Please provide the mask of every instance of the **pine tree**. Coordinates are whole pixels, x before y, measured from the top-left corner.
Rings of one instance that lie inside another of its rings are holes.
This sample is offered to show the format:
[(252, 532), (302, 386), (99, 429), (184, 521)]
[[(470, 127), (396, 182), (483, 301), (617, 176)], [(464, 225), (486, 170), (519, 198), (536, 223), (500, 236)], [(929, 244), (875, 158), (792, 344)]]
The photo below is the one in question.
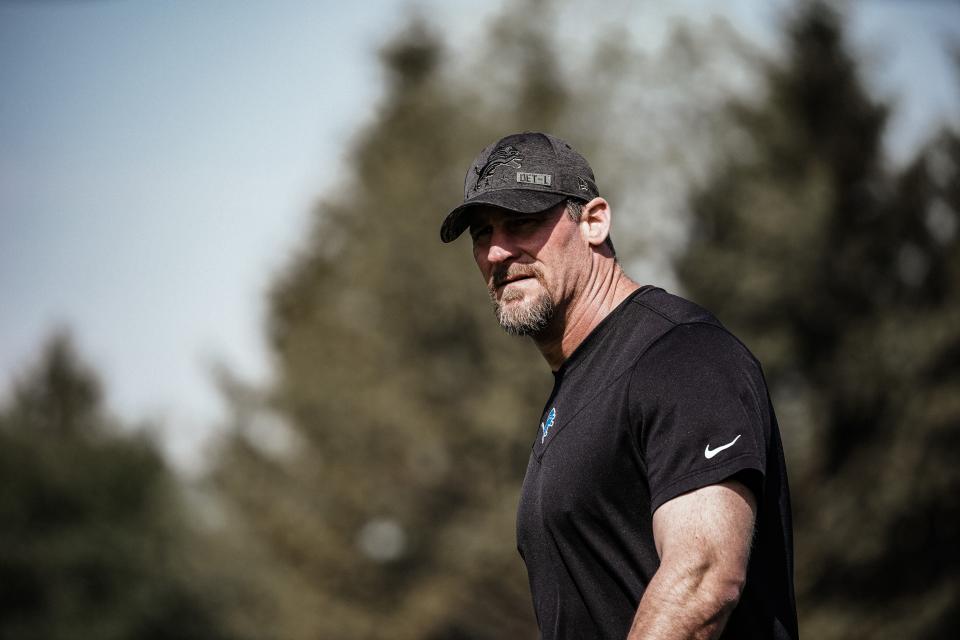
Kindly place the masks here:
[(360, 135), (352, 159), (353, 175), (336, 196), (317, 206), (311, 240), (272, 291), (270, 337), (277, 364), (277, 381), (261, 409), (292, 432), (297, 448), (278, 457), (252, 446), (243, 423), (226, 449), (215, 481), (237, 515), (270, 556), (276, 581), (281, 586), (277, 637), (408, 638), (529, 637), (533, 624), (522, 566), (512, 543), (515, 497), (525, 465), (537, 408), (548, 384), (528, 346), (499, 335), (468, 254), (440, 244), (438, 237), (441, 214), (458, 201), (464, 161), (501, 131), (469, 117), (472, 112), (444, 87), (439, 67), (443, 49), (423, 23), (415, 23), (382, 52), (389, 88), (375, 125)]
[[(552, 378), (532, 343), (505, 336), (495, 321), (465, 239), (446, 247), (438, 238), (444, 214), (462, 200), (463, 172), (482, 147), (510, 132), (539, 129), (560, 135), (592, 158), (606, 196), (637, 191), (633, 159), (610, 141), (637, 128), (637, 113), (620, 100), (666, 84), (681, 95), (683, 71), (697, 65), (696, 58), (668, 55), (675, 73), (645, 78), (655, 64), (636, 55), (621, 40), (560, 38), (553, 3), (528, 0), (504, 13), (491, 27), (486, 45), (461, 67), (448, 66), (444, 45), (423, 20), (413, 20), (380, 54), (387, 87), (374, 120), (355, 137), (344, 182), (318, 205), (302, 248), (272, 289), (268, 331), (276, 378), (267, 389), (249, 388), (225, 375), (224, 386), (235, 413), (210, 479), (226, 511), (226, 529), (242, 538), (243, 563), (261, 586), (261, 598), (245, 612), (262, 637), (295, 638), (495, 639), (537, 636), (525, 571), (515, 545), (515, 513), (520, 484)], [(673, 131), (646, 133), (644, 152), (662, 154)], [(634, 201), (619, 220), (625, 235), (644, 203)], [(693, 38), (679, 38), (676, 47), (694, 51)]]
[(954, 628), (960, 583), (950, 540), (956, 540), (959, 518), (956, 426), (960, 417), (960, 313), (957, 224), (958, 147), (956, 134), (946, 133), (903, 171), (890, 170), (881, 150), (888, 108), (867, 95), (846, 44), (839, 16), (821, 3), (807, 3), (788, 24), (787, 56), (765, 68), (767, 92), (760, 102), (733, 101), (728, 110), (738, 143), (689, 203), (694, 222), (691, 240), (676, 266), (690, 297), (710, 308), (754, 350), (764, 364), (781, 420), (792, 478), (802, 633), (813, 638), (935, 638)]
[(152, 441), (123, 428), (105, 414), (100, 385), (95, 375), (79, 361), (68, 338), (61, 334), (50, 341), (39, 364), (16, 385), (11, 398), (0, 410), (0, 638), (50, 640), (84, 637), (92, 640), (183, 638), (212, 639), (234, 637), (219, 620), (215, 601), (192, 582), (195, 578), (186, 513), (177, 498), (177, 485)]

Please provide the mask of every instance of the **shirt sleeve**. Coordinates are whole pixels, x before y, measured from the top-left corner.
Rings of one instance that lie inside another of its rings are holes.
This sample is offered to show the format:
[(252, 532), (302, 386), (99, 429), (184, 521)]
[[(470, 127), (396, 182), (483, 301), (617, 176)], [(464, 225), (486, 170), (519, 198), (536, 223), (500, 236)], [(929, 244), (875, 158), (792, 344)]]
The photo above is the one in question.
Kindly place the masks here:
[[(631, 403), (638, 445), (645, 464), (651, 500), (651, 513), (668, 500), (698, 488), (721, 482), (733, 476), (762, 478), (766, 467), (766, 454), (771, 424), (767, 391), (759, 365), (746, 348), (722, 327), (704, 323), (677, 325), (658, 340), (637, 362), (631, 380)], [(763, 482), (747, 482), (755, 494)]]

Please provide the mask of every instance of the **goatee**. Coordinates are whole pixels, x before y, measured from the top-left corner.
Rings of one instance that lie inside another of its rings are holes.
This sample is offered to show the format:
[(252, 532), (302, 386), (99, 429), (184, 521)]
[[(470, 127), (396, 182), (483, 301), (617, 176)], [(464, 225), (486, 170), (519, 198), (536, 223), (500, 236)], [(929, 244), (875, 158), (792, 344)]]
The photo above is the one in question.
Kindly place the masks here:
[[(493, 273), (493, 281), (489, 291), (498, 323), (508, 334), (518, 336), (535, 336), (541, 333), (547, 328), (554, 316), (555, 306), (546, 289), (542, 275), (536, 268), (519, 265), (510, 265), (514, 268), (500, 267)], [(527, 296), (522, 291), (506, 290), (498, 301), (495, 290), (509, 279), (518, 276), (532, 277), (539, 283), (541, 290), (536, 296), (529, 300), (524, 300)]]

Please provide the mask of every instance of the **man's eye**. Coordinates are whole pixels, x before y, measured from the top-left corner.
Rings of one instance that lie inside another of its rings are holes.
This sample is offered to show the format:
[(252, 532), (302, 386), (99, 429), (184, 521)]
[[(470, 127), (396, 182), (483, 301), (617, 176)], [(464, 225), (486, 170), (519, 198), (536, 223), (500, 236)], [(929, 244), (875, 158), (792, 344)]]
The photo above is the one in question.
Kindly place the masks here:
[(490, 234), (490, 227), (486, 226), (478, 229), (470, 229), (470, 234), (473, 240), (475, 241), (484, 236)]

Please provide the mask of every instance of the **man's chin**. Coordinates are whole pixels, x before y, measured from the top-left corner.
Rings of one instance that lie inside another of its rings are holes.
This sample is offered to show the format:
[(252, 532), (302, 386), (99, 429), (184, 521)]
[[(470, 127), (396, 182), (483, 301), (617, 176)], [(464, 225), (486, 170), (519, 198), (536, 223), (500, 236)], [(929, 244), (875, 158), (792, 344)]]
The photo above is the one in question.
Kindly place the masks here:
[(553, 317), (553, 304), (549, 297), (545, 296), (530, 300), (521, 295), (517, 296), (505, 296), (495, 306), (495, 314), (500, 325), (508, 334), (520, 336), (538, 335), (544, 331)]

